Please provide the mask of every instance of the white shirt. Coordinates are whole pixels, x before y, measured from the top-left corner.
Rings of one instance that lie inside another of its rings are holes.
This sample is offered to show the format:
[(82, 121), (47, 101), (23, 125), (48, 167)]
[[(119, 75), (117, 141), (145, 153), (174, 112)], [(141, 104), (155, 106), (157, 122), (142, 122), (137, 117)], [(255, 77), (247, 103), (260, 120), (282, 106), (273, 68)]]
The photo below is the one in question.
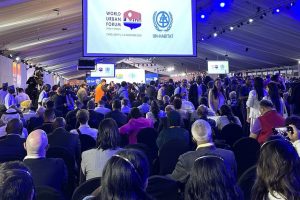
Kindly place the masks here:
[[(155, 118), (153, 113), (152, 112), (148, 112), (147, 114), (146, 112), (146, 117), (147, 119), (151, 119), (153, 122), (154, 123), (158, 120)], [(165, 112), (161, 110), (160, 109), (158, 116), (158, 118), (162, 118), (166, 116)]]
[(4, 105), (5, 103), (5, 98), (8, 92), (7, 91), (3, 91), (1, 88), (0, 93), (0, 104)]
[(15, 98), (12, 94), (8, 93), (5, 98), (5, 106), (8, 110), (10, 106), (16, 105), (16, 103)]
[(40, 94), (39, 95), (38, 103), (42, 103), (43, 99), (48, 98), (47, 92), (43, 90), (42, 90)]
[(193, 113), (191, 112), (195, 111), (195, 107), (194, 107), (193, 103), (190, 102), (190, 101), (183, 99), (182, 100), (182, 104), (181, 109), (187, 111), (189, 113)]
[[(78, 129), (80, 130), (81, 134), (85, 134), (90, 136), (92, 137), (96, 140), (97, 138), (98, 130), (93, 128), (89, 128), (91, 127), (87, 124), (83, 124), (85, 125), (80, 125)], [(75, 134), (80, 134), (77, 131), (77, 129), (74, 129), (70, 131), (70, 133)]]
[(19, 93), (15, 98), (17, 106), (18, 105), (20, 105), (23, 101), (30, 100), (29, 96), (25, 93), (23, 92), (21, 93)]
[(129, 114), (131, 110), (132, 109), (128, 106), (122, 106), (121, 111), (121, 112), (125, 114)]
[(163, 96), (165, 96), (165, 92), (163, 88), (160, 88), (158, 91), (157, 96), (158, 101), (159, 100), (163, 100)]
[(93, 110), (104, 115), (112, 111), (110, 109), (105, 107), (101, 105), (97, 107)]

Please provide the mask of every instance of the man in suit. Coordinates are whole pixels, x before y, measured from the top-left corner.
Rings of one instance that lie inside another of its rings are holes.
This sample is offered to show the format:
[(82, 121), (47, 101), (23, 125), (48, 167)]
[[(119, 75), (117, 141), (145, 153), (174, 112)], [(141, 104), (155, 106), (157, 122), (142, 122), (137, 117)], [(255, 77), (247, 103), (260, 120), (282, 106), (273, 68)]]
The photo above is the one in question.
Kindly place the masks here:
[(186, 183), (189, 177), (189, 173), (190, 173), (196, 159), (202, 156), (207, 155), (213, 155), (218, 156), (223, 158), (226, 166), (231, 173), (234, 178), (236, 177), (236, 163), (235, 158), (233, 152), (228, 150), (216, 148), (212, 140), (212, 132), (211, 127), (208, 122), (200, 119), (193, 123), (191, 131), (194, 139), (197, 143), (197, 148), (195, 151), (191, 151), (184, 154), (179, 157), (175, 168), (171, 175), (171, 177), (178, 181), (182, 183)]
[(81, 146), (79, 138), (79, 135), (73, 134), (71, 134), (65, 129), (66, 123), (65, 119), (61, 117), (57, 117), (59, 118), (56, 118), (53, 124), (54, 128), (54, 131), (50, 134), (48, 136), (48, 141), (50, 146), (53, 147), (60, 147), (64, 148), (70, 152), (73, 156), (76, 161), (78, 167), (79, 165), (80, 167), (80, 162)]
[(119, 128), (127, 123), (127, 116), (123, 113), (121, 111), (121, 104), (120, 100), (114, 100), (112, 104), (112, 109), (114, 110), (110, 112), (105, 115), (105, 118), (111, 118), (115, 120), (118, 126), (118, 128)]
[(95, 102), (93, 100), (89, 100), (87, 104), (87, 108), (89, 113), (89, 119), (88, 123), (91, 128), (99, 129), (98, 128), (100, 123), (104, 118), (104, 114), (96, 112), (94, 109), (95, 109)]
[(53, 129), (53, 123), (56, 117), (55, 114), (54, 110), (50, 109), (46, 109), (44, 114), (43, 117), (44, 121), (42, 125), (36, 128), (36, 129), (40, 129), (44, 130), (47, 134), (49, 134), (53, 131), (54, 127)]
[(24, 159), (24, 164), (30, 169), (33, 179), (35, 186), (48, 186), (63, 192), (66, 187), (67, 183), (67, 169), (63, 160), (59, 158), (46, 158), (46, 152), (48, 147), (48, 143), (47, 134), (42, 129), (37, 129), (29, 134), (29, 135), (24, 146), (27, 152), (27, 156)]
[(22, 122), (18, 119), (13, 119), (8, 122), (6, 129), (7, 135), (0, 140), (0, 160), (4, 159), (15, 158), (22, 160), (25, 156), (26, 152), (23, 146), (25, 139), (21, 137), (23, 128)]
[(67, 128), (65, 128), (69, 131), (73, 129), (78, 128), (77, 124), (77, 120), (76, 117), (77, 111), (81, 110), (83, 107), (83, 105), (78, 99), (75, 103), (75, 109), (71, 111), (68, 112), (65, 119), (66, 119), (67, 124)]
[(190, 101), (191, 101), (196, 109), (199, 105), (200, 100), (203, 95), (204, 95), (206, 91), (206, 87), (202, 84), (202, 78), (199, 76), (198, 76), (195, 83), (191, 85), (188, 96)]

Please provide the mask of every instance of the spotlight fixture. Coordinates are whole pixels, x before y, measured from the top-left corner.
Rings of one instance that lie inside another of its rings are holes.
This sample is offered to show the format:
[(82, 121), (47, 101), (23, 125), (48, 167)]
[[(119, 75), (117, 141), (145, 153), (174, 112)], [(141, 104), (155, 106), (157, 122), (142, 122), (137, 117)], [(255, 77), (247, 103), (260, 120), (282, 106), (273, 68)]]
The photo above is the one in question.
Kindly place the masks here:
[(278, 7), (275, 11), (277, 12), (275, 13), (279, 13), (280, 11), (280, 9)]
[(166, 69), (168, 70), (166, 71), (170, 72), (175, 70), (175, 68), (174, 67), (170, 67)]
[(218, 35), (216, 32), (212, 35), (215, 37), (219, 36)]
[(202, 36), (201, 41), (204, 41), (204, 38)]
[(20, 57), (18, 55), (15, 59), (16, 61), (20, 61)]
[(300, 64), (300, 60), (298, 60), (298, 64)]
[(11, 54), (9, 54), (9, 58), (12, 58), (14, 56)]
[(221, 2), (220, 5), (221, 8), (224, 8), (226, 4), (225, 2)]
[(232, 25), (229, 29), (232, 31), (233, 29), (234, 31), (234, 27)]
[(252, 23), (254, 21), (251, 17), (248, 21), (250, 23)]
[(200, 17), (202, 18), (200, 19), (205, 19), (206, 16), (203, 14), (202, 13)]

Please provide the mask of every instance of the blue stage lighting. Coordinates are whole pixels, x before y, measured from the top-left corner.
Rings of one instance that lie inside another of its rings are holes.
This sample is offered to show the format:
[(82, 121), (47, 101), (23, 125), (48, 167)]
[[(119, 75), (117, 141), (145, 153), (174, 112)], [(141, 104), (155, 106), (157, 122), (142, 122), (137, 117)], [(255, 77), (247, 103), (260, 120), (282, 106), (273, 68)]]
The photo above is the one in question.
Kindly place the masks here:
[(225, 2), (221, 2), (220, 5), (221, 8), (224, 8), (226, 4)]
[(200, 17), (202, 18), (200, 19), (205, 19), (207, 17), (203, 14), (202, 13)]
[(279, 7), (278, 9), (277, 7), (276, 12), (279, 13), (280, 11)]

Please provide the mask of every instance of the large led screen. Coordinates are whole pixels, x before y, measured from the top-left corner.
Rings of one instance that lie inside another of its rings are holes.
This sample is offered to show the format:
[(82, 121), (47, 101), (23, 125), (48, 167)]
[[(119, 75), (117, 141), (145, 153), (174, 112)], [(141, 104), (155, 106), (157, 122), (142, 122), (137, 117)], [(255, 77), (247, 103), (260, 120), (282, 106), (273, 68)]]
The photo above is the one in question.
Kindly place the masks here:
[(112, 0), (83, 0), (83, 26), (84, 56), (196, 56), (196, 43), (195, 0)]
[(208, 66), (208, 74), (225, 74), (229, 73), (229, 65), (228, 61), (209, 61), (207, 62)]

